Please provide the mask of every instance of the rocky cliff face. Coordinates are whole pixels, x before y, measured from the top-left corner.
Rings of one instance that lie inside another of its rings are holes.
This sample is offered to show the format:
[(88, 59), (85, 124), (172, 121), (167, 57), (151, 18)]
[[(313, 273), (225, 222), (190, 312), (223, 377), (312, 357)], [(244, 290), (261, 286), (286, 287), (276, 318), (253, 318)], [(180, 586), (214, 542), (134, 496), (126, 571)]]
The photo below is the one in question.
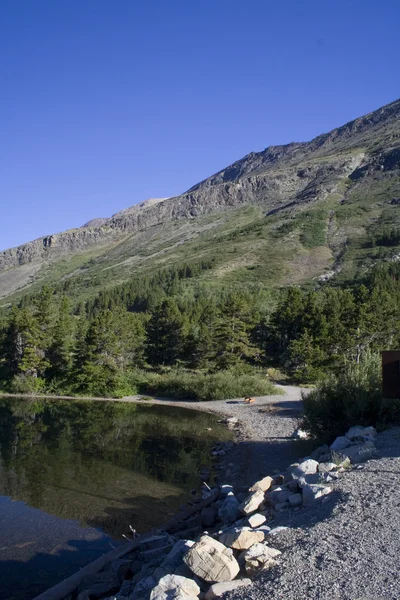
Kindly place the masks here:
[(182, 219), (194, 219), (199, 216), (216, 213), (246, 204), (262, 205), (268, 215), (287, 208), (320, 201), (333, 192), (341, 190), (343, 181), (347, 179), (354, 182), (359, 178), (386, 170), (397, 172), (400, 167), (400, 100), (380, 109), (306, 143), (293, 143), (283, 146), (270, 147), (259, 153), (252, 153), (193, 187), (185, 193), (174, 198), (154, 199), (124, 210), (107, 219), (94, 219), (81, 228), (44, 237), (15, 248), (0, 253), (0, 271), (12, 267), (80, 251), (91, 247), (104, 246), (128, 235), (164, 222)]

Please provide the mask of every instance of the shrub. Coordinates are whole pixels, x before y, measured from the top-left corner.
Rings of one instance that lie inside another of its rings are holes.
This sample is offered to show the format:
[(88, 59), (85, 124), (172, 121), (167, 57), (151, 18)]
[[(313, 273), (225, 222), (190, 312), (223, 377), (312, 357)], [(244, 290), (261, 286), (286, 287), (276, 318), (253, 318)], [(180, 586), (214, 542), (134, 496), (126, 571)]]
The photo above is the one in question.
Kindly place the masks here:
[(243, 397), (250, 395), (264, 395), (281, 393), (268, 380), (254, 374), (241, 374), (237, 375), (231, 371), (223, 371), (211, 374), (197, 373), (185, 371), (173, 371), (165, 373), (147, 373), (144, 378), (141, 372), (136, 380), (140, 392), (182, 399), (190, 399), (204, 401)]
[(21, 373), (14, 376), (11, 385), (12, 392), (16, 393), (27, 394), (43, 393), (45, 389), (46, 384), (45, 380), (39, 377), (35, 377)]
[(314, 436), (322, 440), (329, 441), (338, 435), (345, 433), (349, 427), (357, 424), (366, 426), (375, 425), (381, 421), (386, 403), (382, 398), (381, 377), (381, 363), (379, 354), (367, 352), (359, 363), (348, 364), (338, 376), (331, 375), (321, 382), (318, 387), (307, 395), (303, 395), (304, 410), (305, 414), (302, 426)]

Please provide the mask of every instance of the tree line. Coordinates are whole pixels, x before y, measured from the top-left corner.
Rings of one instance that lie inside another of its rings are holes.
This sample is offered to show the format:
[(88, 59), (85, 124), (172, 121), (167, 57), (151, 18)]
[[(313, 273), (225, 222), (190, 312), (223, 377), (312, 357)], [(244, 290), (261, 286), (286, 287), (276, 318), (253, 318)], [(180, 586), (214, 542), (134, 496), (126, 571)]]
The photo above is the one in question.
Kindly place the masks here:
[(124, 284), (105, 290), (86, 302), (75, 305), (64, 290), (45, 287), (38, 294), (24, 298), (19, 304), (12, 307), (1, 326), (0, 341), (0, 374), (2, 388), (15, 392), (46, 391), (58, 393), (80, 393), (102, 395), (128, 393), (133, 374), (139, 369), (146, 371), (178, 368), (211, 373), (225, 369), (235, 373), (273, 366), (280, 368), (302, 382), (313, 382), (329, 371), (340, 369), (346, 361), (358, 361), (366, 350), (396, 347), (399, 343), (398, 313), (400, 297), (400, 267), (395, 263), (386, 263), (372, 270), (362, 282), (346, 287), (325, 287), (310, 291), (295, 287), (277, 291), (256, 286), (246, 289), (231, 287), (224, 289), (202, 281), (199, 275), (213, 267), (212, 263), (200, 262), (161, 271), (151, 276), (138, 277)]

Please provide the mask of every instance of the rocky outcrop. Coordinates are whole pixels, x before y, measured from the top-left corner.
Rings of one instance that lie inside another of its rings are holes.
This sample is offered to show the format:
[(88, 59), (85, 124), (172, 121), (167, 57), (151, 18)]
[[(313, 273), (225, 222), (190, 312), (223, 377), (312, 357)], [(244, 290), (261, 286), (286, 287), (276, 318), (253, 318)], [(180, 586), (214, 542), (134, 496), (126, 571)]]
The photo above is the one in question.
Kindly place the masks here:
[[(280, 559), (281, 551), (274, 547), (276, 538), (288, 531), (288, 527), (276, 526), (272, 528), (265, 524), (266, 519), (271, 525), (282, 511), (313, 511), (321, 503), (328, 502), (335, 482), (355, 461), (367, 459), (361, 452), (365, 445), (375, 449), (375, 429), (357, 426), (350, 429), (344, 437), (349, 444), (339, 453), (325, 446), (318, 447), (312, 454), (273, 477), (267, 476), (254, 483), (249, 489), (250, 495), (244, 501), (243, 508), (253, 501), (253, 508), (261, 499), (265, 508), (246, 519), (239, 515), (234, 525), (225, 526), (214, 512), (215, 526), (207, 532), (200, 531), (196, 539), (178, 539), (182, 533), (190, 529), (189, 523), (196, 519), (193, 506), (186, 520), (177, 518), (168, 525), (168, 532), (160, 531), (139, 541), (135, 550), (107, 566), (102, 572), (86, 578), (78, 591), (78, 600), (104, 598), (106, 594), (111, 593), (106, 600), (165, 600), (169, 599), (186, 600), (221, 598), (225, 593), (252, 584), (252, 580), (259, 574), (272, 568)], [(222, 485), (211, 490), (205, 487), (203, 498), (198, 504), (199, 516), (207, 506), (215, 511), (217, 505), (233, 495), (232, 487)]]

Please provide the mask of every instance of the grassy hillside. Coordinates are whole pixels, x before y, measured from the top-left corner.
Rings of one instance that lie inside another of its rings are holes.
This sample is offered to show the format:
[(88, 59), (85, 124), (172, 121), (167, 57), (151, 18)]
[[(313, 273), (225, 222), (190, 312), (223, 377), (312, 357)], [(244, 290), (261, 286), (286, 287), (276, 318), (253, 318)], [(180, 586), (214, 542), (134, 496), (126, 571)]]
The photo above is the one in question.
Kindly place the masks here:
[(213, 268), (202, 273), (200, 279), (212, 287), (261, 285), (269, 288), (293, 285), (316, 286), (328, 281), (341, 284), (359, 277), (378, 262), (395, 259), (400, 252), (399, 244), (382, 245), (381, 233), (400, 226), (400, 205), (395, 200), (400, 197), (400, 102), (396, 102), (307, 143), (270, 148), (258, 154), (251, 154), (178, 197), (127, 209), (96, 226), (64, 233), (54, 237), (53, 247), (45, 249), (48, 237), (10, 252), (0, 264), (0, 307), (6, 307), (26, 294), (36, 292), (45, 284), (56, 286), (77, 302), (95, 296), (99, 291), (127, 281), (142, 274), (150, 274), (163, 268), (204, 259), (213, 263)]

